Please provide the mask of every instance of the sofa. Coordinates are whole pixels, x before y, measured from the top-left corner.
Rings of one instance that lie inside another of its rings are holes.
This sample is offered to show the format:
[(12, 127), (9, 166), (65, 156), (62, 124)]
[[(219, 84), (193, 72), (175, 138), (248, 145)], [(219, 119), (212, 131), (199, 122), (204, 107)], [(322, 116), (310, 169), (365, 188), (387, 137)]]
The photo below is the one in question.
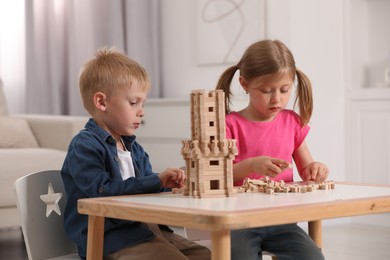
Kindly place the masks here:
[(23, 176), (36, 171), (61, 169), (66, 153), (68, 144), (73, 136), (83, 128), (88, 119), (87, 117), (77, 116), (53, 115), (17, 115), (9, 114), (7, 110), (7, 104), (1, 80), (0, 81), (0, 228), (6, 228), (18, 226), (20, 222), (18, 212), (16, 208), (16, 202), (14, 188), (14, 182), (19, 178)]

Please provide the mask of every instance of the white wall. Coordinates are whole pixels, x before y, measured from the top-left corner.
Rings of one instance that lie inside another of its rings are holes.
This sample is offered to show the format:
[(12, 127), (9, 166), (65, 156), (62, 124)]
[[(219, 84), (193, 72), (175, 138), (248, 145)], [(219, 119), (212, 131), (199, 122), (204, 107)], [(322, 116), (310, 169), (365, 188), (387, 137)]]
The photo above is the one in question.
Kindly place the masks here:
[(218, 79), (218, 75), (223, 72), (224, 66), (205, 66), (201, 67), (196, 64), (196, 34), (195, 13), (196, 1), (186, 0), (165, 0), (162, 5), (162, 57), (163, 63), (162, 70), (163, 80), (162, 85), (164, 97), (188, 97), (192, 89), (213, 89)]
[[(319, 0), (265, 0), (266, 6), (265, 29), (267, 38), (278, 38), (286, 43), (294, 53), (298, 67), (304, 71), (313, 81), (315, 101), (315, 108), (312, 120), (312, 130), (308, 138), (308, 143), (316, 160), (322, 161), (330, 167), (333, 180), (344, 180), (344, 126), (343, 45), (343, 25), (342, 14), (343, 10), (342, 1), (336, 0), (323, 1)], [(187, 98), (192, 89), (213, 89), (220, 75), (228, 65), (198, 65), (196, 54), (196, 9), (198, 1), (186, 0), (164, 0), (162, 6), (162, 44), (161, 48), (163, 61), (162, 72), (163, 77), (162, 84), (164, 97), (173, 98)], [(22, 112), (24, 108), (23, 82), (25, 76), (24, 67), (19, 64), (20, 69), (12, 70), (18, 72), (15, 77), (6, 72), (10, 64), (0, 64), (0, 72), (7, 75), (6, 90), (9, 102), (10, 112)], [(13, 48), (16, 52), (0, 53), (4, 55), (12, 55), (14, 63), (23, 58), (24, 52), (16, 44)], [(236, 83), (234, 93), (239, 96), (245, 95)]]
[(25, 65), (25, 45), (24, 24), (25, 20), (24, 15), (24, 1), (0, 1), (0, 76), (2, 79), (4, 86), (4, 90), (7, 100), (8, 113), (25, 112), (25, 82), (26, 78)]
[[(295, 55), (297, 66), (311, 78), (314, 87), (315, 107), (312, 122), (312, 130), (308, 138), (308, 143), (314, 158), (327, 164), (331, 171), (331, 180), (345, 180), (344, 153), (344, 109), (343, 46), (343, 6), (342, 1), (336, 0), (325, 1), (317, 0), (267, 0), (266, 5), (266, 29), (268, 38), (277, 38), (285, 42)], [(196, 1), (186, 0), (165, 0), (162, 11), (163, 45), (163, 80), (164, 96), (172, 98), (187, 98), (192, 89), (214, 89), (219, 76), (228, 65), (202, 66), (197, 65), (196, 58), (196, 38), (195, 9)]]

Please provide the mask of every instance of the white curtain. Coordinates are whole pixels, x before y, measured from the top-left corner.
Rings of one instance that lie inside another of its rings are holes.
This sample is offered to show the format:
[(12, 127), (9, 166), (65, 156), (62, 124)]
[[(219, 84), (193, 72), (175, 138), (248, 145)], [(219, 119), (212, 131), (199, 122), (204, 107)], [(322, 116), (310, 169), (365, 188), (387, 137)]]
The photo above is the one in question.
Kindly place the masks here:
[(143, 65), (148, 72), (152, 82), (152, 90), (148, 97), (160, 97), (159, 85), (160, 80), (159, 69), (160, 60), (159, 49), (160, 44), (159, 26), (159, 0), (26, 0), (26, 93), (27, 113), (52, 114), (85, 115), (78, 89), (78, 77), (80, 68), (86, 60), (92, 58), (98, 48), (114, 46), (126, 52), (128, 56)]

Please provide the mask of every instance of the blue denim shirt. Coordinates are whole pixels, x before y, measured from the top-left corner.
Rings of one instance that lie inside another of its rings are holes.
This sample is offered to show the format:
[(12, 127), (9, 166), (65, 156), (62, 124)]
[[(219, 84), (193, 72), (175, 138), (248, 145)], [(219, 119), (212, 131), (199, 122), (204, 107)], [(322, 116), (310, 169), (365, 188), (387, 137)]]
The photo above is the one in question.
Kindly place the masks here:
[[(84, 128), (74, 137), (69, 146), (67, 155), (62, 168), (61, 173), (65, 188), (67, 201), (64, 213), (64, 220), (65, 230), (68, 236), (77, 244), (80, 257), (85, 258), (86, 254), (88, 217), (77, 212), (77, 201), (82, 198), (86, 198), (159, 192), (162, 188), (159, 177), (152, 170), (149, 159), (148, 154), (143, 150), (142, 146), (135, 141), (135, 136), (123, 136), (122, 138), (128, 150), (131, 151), (136, 176), (125, 180), (122, 179), (117, 152), (116, 142), (110, 134), (97, 125), (91, 117)], [(126, 247), (137, 244), (144, 241), (151, 240), (155, 235), (141, 223), (137, 222), (106, 218), (104, 226), (104, 256)]]

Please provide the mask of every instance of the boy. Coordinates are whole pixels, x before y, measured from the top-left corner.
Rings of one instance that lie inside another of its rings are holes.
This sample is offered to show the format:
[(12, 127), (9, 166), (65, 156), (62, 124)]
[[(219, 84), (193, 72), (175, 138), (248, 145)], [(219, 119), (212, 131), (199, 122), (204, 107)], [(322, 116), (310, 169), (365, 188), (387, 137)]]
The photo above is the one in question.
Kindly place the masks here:
[[(103, 49), (98, 51), (95, 57), (84, 65), (81, 71), (79, 81), (80, 91), (84, 106), (91, 117), (82, 131), (74, 137), (70, 144), (61, 172), (67, 196), (67, 203), (64, 214), (64, 224), (67, 235), (77, 244), (80, 257), (86, 258), (87, 231), (88, 219), (86, 215), (78, 214), (77, 209), (77, 199), (84, 198), (159, 192), (164, 188), (183, 187), (186, 178), (184, 173), (181, 169), (169, 168), (159, 174), (153, 173), (147, 153), (136, 141), (134, 136), (136, 129), (140, 126), (144, 111), (143, 107), (150, 87), (150, 81), (146, 72), (140, 65), (120, 52), (112, 49)], [(173, 233), (168, 227), (138, 222), (106, 218), (105, 222), (104, 247), (104, 259), (210, 259), (210, 250)]]

